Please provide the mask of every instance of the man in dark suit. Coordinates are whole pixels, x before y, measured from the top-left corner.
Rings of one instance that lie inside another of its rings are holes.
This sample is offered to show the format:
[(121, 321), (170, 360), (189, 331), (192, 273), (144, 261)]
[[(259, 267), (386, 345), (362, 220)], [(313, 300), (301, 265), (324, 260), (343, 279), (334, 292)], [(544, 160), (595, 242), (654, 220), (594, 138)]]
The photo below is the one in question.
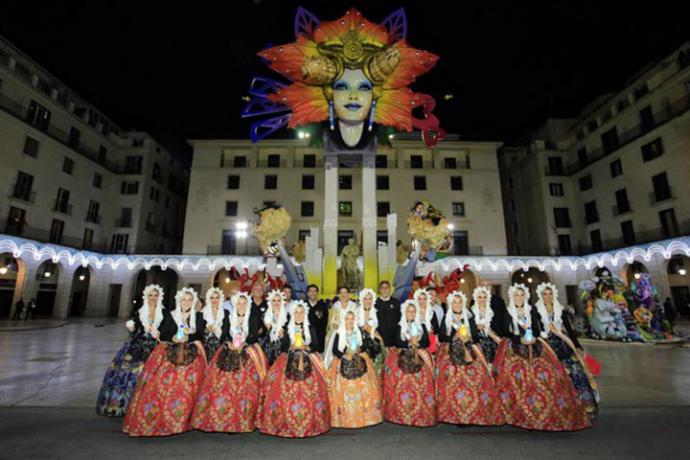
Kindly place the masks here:
[(319, 352), (324, 352), (325, 340), (328, 323), (329, 309), (329, 305), (326, 300), (319, 299), (319, 289), (316, 285), (312, 284), (307, 287), (307, 302), (309, 306), (309, 324), (314, 327), (318, 337), (318, 346), (313, 350)]
[(376, 300), (375, 307), (377, 311), (377, 318), (379, 323), (378, 328), (379, 333), (383, 339), (385, 346), (390, 347), (395, 346), (395, 332), (401, 317), (400, 304), (397, 299), (391, 297), (391, 287), (389, 282), (385, 280), (380, 282), (379, 287), (379, 298)]

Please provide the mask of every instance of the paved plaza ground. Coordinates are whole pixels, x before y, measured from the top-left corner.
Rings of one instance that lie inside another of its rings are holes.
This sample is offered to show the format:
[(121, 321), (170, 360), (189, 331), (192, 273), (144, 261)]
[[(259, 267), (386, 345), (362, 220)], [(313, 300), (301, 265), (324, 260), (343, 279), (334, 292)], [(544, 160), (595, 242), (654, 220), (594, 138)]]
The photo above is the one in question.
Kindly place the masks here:
[(575, 433), (535, 433), (507, 427), (498, 428), (458, 427), (445, 425), (424, 429), (416, 429), (386, 424), (363, 430), (334, 430), (326, 436), (305, 440), (288, 440), (269, 437), (256, 433), (241, 435), (190, 433), (163, 439), (131, 439), (120, 432), (121, 420), (95, 416), (94, 403), (104, 371), (126, 337), (124, 323), (86, 320), (75, 322), (40, 322), (20, 327), (4, 322), (0, 327), (0, 458), (159, 458), (250, 458), (259, 457), (319, 459), (418, 458), (626, 458), (690, 458), (690, 348), (680, 346), (621, 344), (585, 341), (585, 347), (603, 364), (599, 381), (603, 412), (591, 430)]

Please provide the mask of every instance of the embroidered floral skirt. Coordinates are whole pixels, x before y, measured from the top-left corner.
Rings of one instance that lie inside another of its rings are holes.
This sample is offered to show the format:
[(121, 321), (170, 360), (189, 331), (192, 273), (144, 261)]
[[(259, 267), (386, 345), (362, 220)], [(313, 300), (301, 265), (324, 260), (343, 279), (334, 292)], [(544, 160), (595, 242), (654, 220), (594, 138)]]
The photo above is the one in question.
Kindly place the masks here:
[(299, 438), (317, 436), (325, 433), (331, 429), (331, 418), (325, 370), (318, 354), (301, 351), (290, 351), (279, 356), (271, 368), (264, 384), (262, 395), (262, 403), (257, 420), (257, 425), (262, 433), (282, 437)]
[(383, 376), (384, 419), (389, 422), (412, 426), (432, 426), (436, 424), (437, 418), (437, 410), (432, 358), (427, 350), (418, 350), (415, 355), (414, 350), (391, 348), (386, 359)]
[(565, 369), (558, 360), (552, 349), (543, 340), (530, 347), (505, 339), (499, 347), (494, 364), (497, 375), (496, 385), (506, 418), (506, 423), (522, 428), (549, 431), (571, 431), (584, 429), (591, 426), (590, 420), (584, 408), (581, 404)]
[(165, 436), (181, 433), (189, 430), (189, 423), (206, 368), (206, 360), (203, 347), (199, 342), (189, 344), (159, 344), (148, 359), (145, 365), (124, 420), (123, 431), (131, 436)]
[[(464, 346), (460, 340), (455, 340), (450, 344), (442, 344), (437, 355), (437, 379), (438, 421), (444, 423), (491, 426), (505, 424), (503, 411), (493, 379), (489, 370), (489, 366), (479, 346), (475, 345)], [(465, 346), (469, 354), (469, 360), (465, 354)]]
[(199, 430), (211, 432), (250, 432), (256, 430), (255, 419), (260, 403), (262, 381), (267, 371), (267, 364), (262, 351), (256, 344), (245, 348), (240, 351), (230, 349), (226, 346), (221, 346), (214, 355), (206, 372), (193, 412), (191, 422), (192, 427)]
[(144, 368), (144, 364), (158, 342), (152, 336), (145, 334), (128, 340), (118, 352), (106, 372), (97, 398), (96, 413), (100, 415), (112, 417), (124, 416), (135, 389), (139, 376)]
[(361, 353), (350, 360), (346, 358), (340, 359), (335, 357), (328, 370), (328, 377), (330, 382), (329, 395), (331, 415), (331, 423), (333, 427), (344, 428), (360, 428), (378, 424), (383, 421), (381, 391), (379, 382), (373, 362), (366, 353)]

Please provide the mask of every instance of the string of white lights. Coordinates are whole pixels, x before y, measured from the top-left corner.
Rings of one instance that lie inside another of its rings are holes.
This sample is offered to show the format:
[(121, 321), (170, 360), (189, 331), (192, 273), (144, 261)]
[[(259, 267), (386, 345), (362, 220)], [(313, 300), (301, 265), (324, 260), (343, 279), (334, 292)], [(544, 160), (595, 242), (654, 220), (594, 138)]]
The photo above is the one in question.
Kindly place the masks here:
[[(262, 257), (256, 256), (160, 255), (127, 255), (105, 254), (78, 250), (51, 244), (46, 244), (9, 235), (0, 235), (0, 253), (10, 253), (16, 258), (31, 256), (37, 261), (48, 258), (54, 263), (62, 262), (71, 265), (80, 264), (85, 267), (90, 266), (99, 270), (108, 267), (113, 270), (124, 268), (130, 271), (143, 268), (147, 270), (154, 266), (158, 266), (162, 269), (173, 268), (181, 272), (187, 268), (196, 271), (205, 268), (212, 271), (219, 268), (242, 270), (246, 268), (263, 270), (265, 262)], [(510, 272), (520, 269), (527, 270), (531, 267), (535, 267), (541, 271), (551, 268), (558, 271), (568, 268), (573, 271), (583, 267), (588, 270), (594, 267), (602, 267), (608, 265), (617, 266), (621, 263), (631, 263), (637, 260), (648, 262), (656, 255), (669, 259), (675, 254), (690, 256), (690, 237), (683, 237), (583, 256), (537, 257), (486, 256), (476, 257), (452, 256), (433, 262), (432, 266), (435, 271), (449, 272), (467, 265), (472, 269), (478, 271), (497, 271), (502, 270)]]

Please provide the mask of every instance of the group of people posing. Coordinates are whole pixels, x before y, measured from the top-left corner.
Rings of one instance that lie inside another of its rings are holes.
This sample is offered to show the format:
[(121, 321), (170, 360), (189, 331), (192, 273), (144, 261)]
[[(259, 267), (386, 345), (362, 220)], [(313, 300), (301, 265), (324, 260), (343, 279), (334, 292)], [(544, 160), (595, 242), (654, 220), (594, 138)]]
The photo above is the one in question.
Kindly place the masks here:
[(191, 287), (178, 290), (172, 312), (163, 307), (163, 289), (153, 284), (144, 288), (143, 305), (127, 325), (131, 335), (106, 372), (98, 398), (97, 413), (108, 416), (124, 416), (123, 431), (131, 436), (167, 436), (191, 430), (234, 433), (255, 431), (282, 437), (309, 437), (326, 433), (332, 428), (362, 428), (386, 421), (409, 426), (432, 426), (438, 423), (491, 426), (507, 424), (526, 429), (554, 431), (578, 430), (590, 427), (598, 411), (598, 392), (584, 361), (584, 354), (552, 284), (543, 283), (536, 288), (537, 302), (531, 306), (529, 289), (523, 283), (510, 286), (508, 307), (485, 283), (473, 291), (471, 302), (461, 290), (447, 296), (447, 307), (439, 303), (434, 289), (419, 289), (401, 304), (392, 296), (389, 282), (379, 284), (379, 295), (367, 288), (358, 293), (358, 303), (350, 299), (350, 292), (343, 286), (332, 304), (320, 299), (317, 285), (308, 286), (307, 301), (291, 299), (291, 289), (273, 290), (265, 297), (263, 284), (257, 283), (251, 293), (236, 293), (225, 307), (221, 288), (208, 289), (205, 305), (199, 310), (197, 294)]

